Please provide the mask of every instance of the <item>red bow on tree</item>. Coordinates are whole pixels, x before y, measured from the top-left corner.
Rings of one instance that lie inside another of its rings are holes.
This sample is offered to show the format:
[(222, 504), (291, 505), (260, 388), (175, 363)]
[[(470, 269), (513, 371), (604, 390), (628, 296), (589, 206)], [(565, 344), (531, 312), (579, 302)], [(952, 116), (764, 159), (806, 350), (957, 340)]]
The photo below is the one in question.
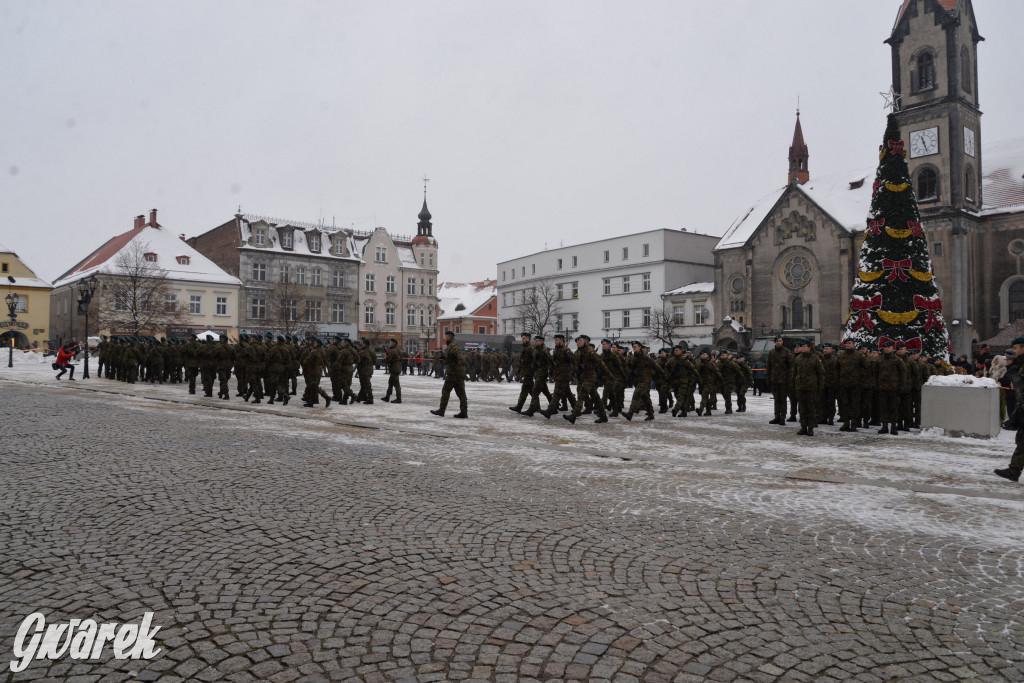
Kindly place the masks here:
[(912, 229), (912, 236), (923, 236), (922, 224), (919, 222), (907, 221), (908, 228)]
[[(905, 342), (904, 342), (908, 352), (915, 351), (921, 351), (923, 347), (921, 337), (916, 337)], [(885, 342), (890, 341), (895, 345), (900, 340), (893, 340), (884, 336), (879, 339), (879, 348), (884, 348)]]
[(883, 185), (883, 181), (879, 179), (876, 179), (873, 184), (872, 189), (872, 199), (877, 195), (879, 188)]
[(904, 146), (904, 142), (901, 140), (897, 141), (888, 141), (888, 146), (890, 150), (892, 150), (893, 154), (900, 155), (905, 155)]
[(885, 219), (883, 218), (877, 221), (869, 221), (868, 225), (869, 225), (868, 235), (880, 235), (881, 231), (885, 224)]
[(919, 295), (914, 295), (913, 304), (916, 309), (926, 310), (928, 313), (928, 317), (924, 327), (924, 331), (929, 331), (934, 326), (941, 330), (944, 328), (942, 323), (936, 312), (941, 312), (942, 306), (941, 299), (937, 297), (933, 299), (928, 299)]
[(855, 312), (859, 312), (858, 317), (854, 324), (853, 331), (858, 330), (863, 323), (869, 330), (873, 330), (875, 325), (868, 313), (869, 310), (880, 308), (882, 304), (882, 295), (877, 293), (874, 297), (868, 298), (853, 297), (851, 303), (851, 309)]
[(912, 267), (912, 261), (908, 259), (897, 261), (890, 259), (883, 259), (882, 264), (883, 269), (891, 271), (887, 277), (887, 281), (892, 282), (898, 277), (903, 281), (908, 281), (906, 270)]

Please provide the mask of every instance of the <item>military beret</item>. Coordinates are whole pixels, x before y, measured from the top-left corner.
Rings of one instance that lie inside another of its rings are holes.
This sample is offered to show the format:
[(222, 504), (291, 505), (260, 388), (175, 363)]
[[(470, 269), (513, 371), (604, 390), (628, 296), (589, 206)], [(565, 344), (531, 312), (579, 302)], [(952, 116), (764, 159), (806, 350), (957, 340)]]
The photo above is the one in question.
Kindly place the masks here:
[(450, 330), (446, 330), (444, 334), (446, 336), (450, 336), (454, 338), (455, 334), (449, 329)]
[(607, 343), (612, 344), (611, 340), (607, 338), (603, 338), (601, 341), (602, 345), (603, 343)]
[(632, 346), (639, 346), (643, 347), (643, 343), (638, 340), (634, 340), (630, 342), (631, 347)]
[(399, 343), (397, 339), (395, 338), (390, 338), (389, 341), (389, 343), (393, 343), (397, 345)]
[(525, 337), (528, 338), (531, 336), (529, 332), (525, 331), (524, 330), (521, 334), (521, 337)]
[(891, 340), (886, 340), (880, 345), (884, 348), (893, 347), (895, 343)]
[(674, 349), (683, 350), (683, 347), (679, 344), (674, 344), (672, 348)]
[(823, 350), (825, 348), (829, 348), (829, 349), (833, 348), (833, 344), (830, 342), (825, 342), (822, 346)]
[(906, 343), (904, 341), (900, 340), (895, 342), (895, 348), (904, 348), (906, 347)]
[(782, 335), (777, 335), (774, 337), (774, 341), (776, 341), (783, 340), (783, 339)]
[(566, 338), (564, 334), (559, 332), (554, 335), (554, 339), (561, 339), (564, 341)]
[(590, 342), (591, 338), (586, 334), (582, 334), (582, 333), (576, 337), (577, 340), (582, 339), (587, 340), (585, 341)]
[(538, 334), (536, 335), (534, 335), (533, 339), (534, 341), (539, 340), (544, 341), (545, 339), (546, 338), (542, 335)]
[(1024, 344), (1024, 337), (1020, 337), (1016, 338), (1012, 341), (1011, 346), (1017, 345), (1020, 344)]
[(191, 333), (193, 334), (190, 334), (190, 338), (193, 339), (198, 339), (197, 335), (195, 333)]
[(704, 354), (710, 354), (710, 349), (706, 347), (701, 347), (699, 351), (699, 354), (703, 355)]
[(351, 345), (351, 339), (348, 337), (342, 337), (341, 339), (342, 343), (347, 343)]
[(228, 338), (229, 337), (225, 334), (220, 334), (219, 337), (220, 340), (227, 340)]

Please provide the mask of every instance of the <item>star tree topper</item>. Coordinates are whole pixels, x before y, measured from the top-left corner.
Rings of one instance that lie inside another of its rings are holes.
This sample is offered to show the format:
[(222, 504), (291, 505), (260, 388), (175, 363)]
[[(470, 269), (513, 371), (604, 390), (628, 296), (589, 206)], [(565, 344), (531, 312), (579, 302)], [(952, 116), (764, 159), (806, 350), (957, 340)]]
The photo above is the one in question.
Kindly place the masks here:
[(896, 112), (901, 110), (901, 96), (899, 92), (895, 91), (893, 86), (890, 86), (889, 91), (885, 91), (878, 93), (884, 98), (884, 103), (883, 108)]

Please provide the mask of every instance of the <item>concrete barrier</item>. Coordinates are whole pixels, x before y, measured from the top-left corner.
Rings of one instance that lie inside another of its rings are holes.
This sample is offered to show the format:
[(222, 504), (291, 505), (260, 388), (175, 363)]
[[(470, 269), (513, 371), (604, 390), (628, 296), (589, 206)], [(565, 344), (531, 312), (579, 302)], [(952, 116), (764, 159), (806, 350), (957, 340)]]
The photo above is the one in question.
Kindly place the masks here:
[(946, 435), (959, 437), (992, 438), (998, 435), (1001, 429), (1000, 414), (1000, 389), (988, 387), (933, 386), (927, 384), (922, 387), (921, 428), (936, 427), (943, 429)]

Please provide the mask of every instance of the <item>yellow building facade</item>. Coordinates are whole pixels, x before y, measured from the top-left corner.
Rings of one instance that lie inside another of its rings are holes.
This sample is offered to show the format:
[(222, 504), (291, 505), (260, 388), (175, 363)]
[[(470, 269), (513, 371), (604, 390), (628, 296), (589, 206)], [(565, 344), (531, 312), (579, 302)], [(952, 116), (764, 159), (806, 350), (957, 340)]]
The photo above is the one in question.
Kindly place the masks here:
[[(13, 250), (0, 243), (0, 284), (4, 291), (0, 296), (4, 297), (5, 304), (0, 311), (0, 345), (5, 348), (13, 343), (16, 348), (45, 348), (49, 333), (50, 295), (53, 288), (50, 283), (38, 277), (33, 270), (24, 263)], [(14, 317), (11, 316), (8, 304), (14, 302)]]

